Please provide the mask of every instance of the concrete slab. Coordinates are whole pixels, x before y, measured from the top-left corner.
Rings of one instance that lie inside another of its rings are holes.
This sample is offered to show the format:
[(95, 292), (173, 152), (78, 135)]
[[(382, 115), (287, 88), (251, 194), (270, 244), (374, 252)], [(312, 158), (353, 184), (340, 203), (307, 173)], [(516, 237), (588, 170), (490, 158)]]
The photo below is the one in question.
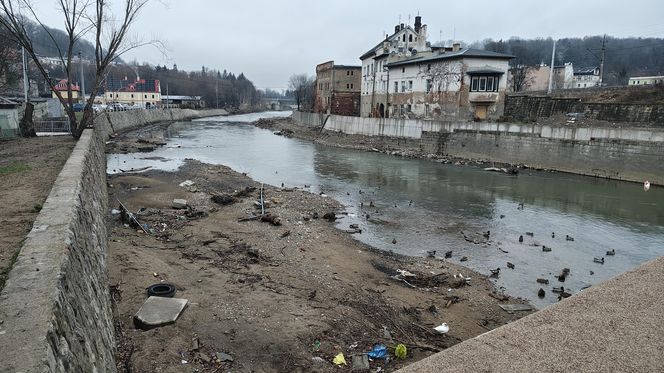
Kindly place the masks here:
[(175, 322), (188, 303), (188, 299), (170, 298), (150, 296), (144, 303), (134, 317), (134, 323), (136, 327), (145, 330), (147, 330), (161, 326), (171, 324)]
[(355, 371), (369, 370), (370, 369), (369, 360), (367, 354), (362, 354), (360, 355), (353, 355), (352, 358), (352, 370)]
[(186, 209), (188, 205), (186, 200), (184, 199), (174, 199), (172, 203), (172, 207), (175, 209)]

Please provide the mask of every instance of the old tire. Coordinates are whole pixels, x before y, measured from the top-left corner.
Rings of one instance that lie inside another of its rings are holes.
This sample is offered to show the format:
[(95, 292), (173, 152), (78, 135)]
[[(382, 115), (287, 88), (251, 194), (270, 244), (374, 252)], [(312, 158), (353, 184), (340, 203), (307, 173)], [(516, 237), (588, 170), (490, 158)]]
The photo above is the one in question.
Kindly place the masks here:
[(175, 286), (165, 283), (158, 283), (160, 284), (155, 284), (148, 287), (147, 291), (149, 296), (168, 297), (173, 297), (176, 291)]

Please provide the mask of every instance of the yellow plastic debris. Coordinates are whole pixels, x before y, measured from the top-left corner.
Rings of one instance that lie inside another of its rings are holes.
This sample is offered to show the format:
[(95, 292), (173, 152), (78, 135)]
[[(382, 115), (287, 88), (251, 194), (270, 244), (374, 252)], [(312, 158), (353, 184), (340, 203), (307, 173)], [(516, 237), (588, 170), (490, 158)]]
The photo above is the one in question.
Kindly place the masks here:
[(405, 345), (403, 344), (398, 344), (395, 349), (395, 356), (399, 359), (405, 359), (407, 355), (407, 349)]
[(339, 365), (347, 365), (345, 358), (343, 354), (344, 353), (340, 353), (334, 357), (333, 362), (334, 364)]

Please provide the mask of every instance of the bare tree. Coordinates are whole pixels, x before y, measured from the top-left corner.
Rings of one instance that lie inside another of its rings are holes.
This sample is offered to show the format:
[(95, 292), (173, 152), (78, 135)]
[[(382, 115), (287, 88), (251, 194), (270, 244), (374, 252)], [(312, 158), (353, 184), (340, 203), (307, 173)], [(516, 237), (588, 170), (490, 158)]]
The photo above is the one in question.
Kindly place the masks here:
[[(27, 52), (51, 89), (65, 108), (70, 124), (73, 137), (77, 139), (81, 136), (83, 129), (92, 124), (93, 117), (92, 105), (103, 81), (107, 70), (111, 63), (124, 53), (136, 47), (155, 42), (151, 41), (146, 43), (127, 41), (129, 29), (148, 0), (123, 0), (122, 14), (113, 14), (110, 9), (112, 5), (110, 0), (56, 0), (57, 8), (64, 18), (65, 32), (67, 36), (67, 44), (64, 50), (60, 47), (46, 25), (40, 20), (35, 11), (35, 5), (29, 0), (0, 0), (0, 22)], [(90, 95), (86, 103), (82, 119), (78, 123), (73, 107), (72, 83), (74, 72), (72, 62), (75, 52), (74, 45), (86, 35), (94, 39), (95, 51), (95, 79), (89, 91)], [(47, 69), (39, 60), (28, 29), (31, 24), (36, 24), (43, 28), (56, 47), (67, 78), (67, 98), (55, 88), (53, 82), (48, 79)]]
[(451, 85), (459, 83), (462, 77), (461, 64), (453, 61), (444, 61), (436, 63), (430, 64), (423, 66), (424, 70), (419, 73), (422, 75), (429, 81), (430, 87), (433, 90), (438, 94), (449, 91)]
[(514, 92), (519, 92), (528, 89), (532, 84), (534, 79), (531, 75), (532, 68), (524, 65), (516, 65), (510, 69), (510, 74), (509, 83), (511, 87)]
[(289, 80), (289, 89), (292, 91), (299, 111), (304, 108), (308, 110), (313, 107), (315, 100), (315, 81), (313, 77), (309, 77), (305, 74), (293, 74)]

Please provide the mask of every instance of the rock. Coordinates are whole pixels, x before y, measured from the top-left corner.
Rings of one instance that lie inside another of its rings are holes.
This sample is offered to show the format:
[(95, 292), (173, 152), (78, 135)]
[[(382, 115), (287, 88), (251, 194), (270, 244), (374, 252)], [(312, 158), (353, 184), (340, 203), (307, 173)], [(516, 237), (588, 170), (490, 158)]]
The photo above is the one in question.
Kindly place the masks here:
[(234, 360), (232, 356), (226, 353), (222, 352), (217, 352), (216, 355), (216, 357), (219, 361), (224, 362), (228, 361), (229, 362), (233, 362)]
[(188, 206), (187, 200), (183, 199), (174, 199), (172, 203), (172, 207), (175, 209), (186, 209)]
[(144, 303), (134, 317), (134, 325), (138, 328), (145, 330), (148, 330), (157, 327), (174, 323), (177, 319), (188, 303), (188, 299), (170, 298), (150, 296)]
[(359, 355), (353, 355), (352, 358), (352, 371), (369, 370), (370, 368), (368, 356), (367, 354), (363, 354)]

